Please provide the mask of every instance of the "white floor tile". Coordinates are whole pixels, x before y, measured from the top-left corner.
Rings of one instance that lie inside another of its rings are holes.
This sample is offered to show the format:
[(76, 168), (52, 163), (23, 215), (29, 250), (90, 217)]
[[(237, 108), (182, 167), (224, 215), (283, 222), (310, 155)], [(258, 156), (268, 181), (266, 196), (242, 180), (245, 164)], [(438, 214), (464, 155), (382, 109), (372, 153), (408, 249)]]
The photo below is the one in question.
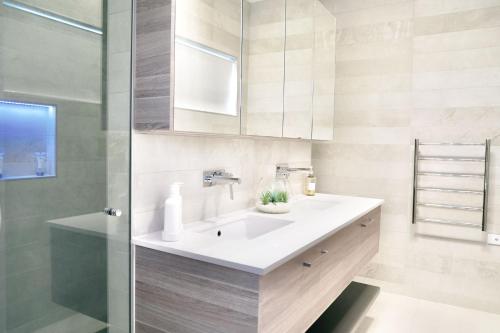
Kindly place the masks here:
[(496, 333), (500, 332), (500, 315), (459, 307), (417, 299), (405, 296), (381, 292), (377, 299), (371, 308), (355, 330), (351, 333), (466, 333)]

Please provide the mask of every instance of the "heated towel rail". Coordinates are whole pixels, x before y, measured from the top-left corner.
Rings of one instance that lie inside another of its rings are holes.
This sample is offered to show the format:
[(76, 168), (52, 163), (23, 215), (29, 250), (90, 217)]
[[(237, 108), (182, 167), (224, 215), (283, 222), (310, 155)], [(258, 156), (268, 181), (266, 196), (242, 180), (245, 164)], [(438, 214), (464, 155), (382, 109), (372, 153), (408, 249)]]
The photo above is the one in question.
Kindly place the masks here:
[[(433, 142), (423, 143), (415, 138), (414, 161), (413, 194), (412, 224), (419, 222), (423, 222), (455, 225), (467, 227), (480, 228), (482, 231), (486, 231), (487, 225), (487, 212), (488, 194), (490, 147), (490, 140), (488, 139), (483, 143), (431, 143)], [(482, 205), (478, 206), (427, 202), (420, 202), (418, 199), (418, 192), (434, 192), (479, 195), (482, 196)], [(434, 186), (420, 186), (419, 179), (422, 176), (448, 177), (463, 178), (480, 178), (483, 189), (458, 188), (454, 188)], [(481, 224), (465, 221), (459, 221), (454, 219), (450, 219), (423, 217), (418, 216), (418, 207), (423, 207), (464, 211), (482, 213)], [(454, 163), (467, 163), (472, 162), (481, 163), (481, 172), (452, 172), (444, 170), (434, 171), (430, 171), (420, 170), (419, 161), (440, 161)], [(484, 147), (484, 155), (480, 156), (456, 156), (456, 153), (449, 155), (433, 155), (421, 154), (420, 146), (447, 146), (452, 147), (463, 146), (475, 146)]]

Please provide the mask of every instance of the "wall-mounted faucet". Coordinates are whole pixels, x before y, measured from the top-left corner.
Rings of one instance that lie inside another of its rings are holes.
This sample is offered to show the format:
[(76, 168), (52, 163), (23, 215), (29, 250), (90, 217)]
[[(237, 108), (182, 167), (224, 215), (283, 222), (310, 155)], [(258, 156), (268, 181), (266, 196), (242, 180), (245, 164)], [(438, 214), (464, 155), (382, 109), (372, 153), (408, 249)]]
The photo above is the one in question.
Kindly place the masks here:
[(203, 187), (210, 187), (216, 185), (222, 185), (229, 184), (230, 192), (230, 199), (234, 201), (234, 195), (233, 184), (241, 184), (241, 178), (236, 177), (231, 173), (227, 172), (223, 169), (219, 169), (215, 170), (209, 170), (203, 172)]
[(288, 179), (291, 173), (298, 172), (310, 172), (312, 171), (312, 167), (303, 167), (295, 168), (289, 167), (288, 163), (281, 163), (276, 165), (276, 178)]

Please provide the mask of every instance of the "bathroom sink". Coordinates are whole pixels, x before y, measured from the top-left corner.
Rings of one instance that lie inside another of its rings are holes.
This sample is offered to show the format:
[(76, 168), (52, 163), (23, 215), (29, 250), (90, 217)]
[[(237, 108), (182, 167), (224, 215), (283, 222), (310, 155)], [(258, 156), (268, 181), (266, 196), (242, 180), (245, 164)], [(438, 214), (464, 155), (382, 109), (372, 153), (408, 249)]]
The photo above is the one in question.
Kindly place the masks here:
[(213, 227), (198, 232), (205, 234), (212, 235), (215, 237), (232, 240), (253, 239), (260, 236), (281, 228), (290, 224), (294, 222), (293, 221), (281, 219), (264, 217), (265, 216), (253, 215), (247, 215), (247, 216)]

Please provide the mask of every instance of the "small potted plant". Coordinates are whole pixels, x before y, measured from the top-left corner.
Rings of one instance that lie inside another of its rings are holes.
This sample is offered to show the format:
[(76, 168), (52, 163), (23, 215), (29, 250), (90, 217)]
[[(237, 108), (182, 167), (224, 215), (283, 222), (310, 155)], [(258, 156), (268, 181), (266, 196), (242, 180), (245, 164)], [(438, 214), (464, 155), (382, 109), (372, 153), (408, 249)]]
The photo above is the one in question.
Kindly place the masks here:
[(280, 214), (290, 212), (289, 196), (287, 191), (281, 191), (277, 190), (275, 191), (266, 191), (261, 194), (256, 206), (259, 211), (266, 213), (275, 214)]

